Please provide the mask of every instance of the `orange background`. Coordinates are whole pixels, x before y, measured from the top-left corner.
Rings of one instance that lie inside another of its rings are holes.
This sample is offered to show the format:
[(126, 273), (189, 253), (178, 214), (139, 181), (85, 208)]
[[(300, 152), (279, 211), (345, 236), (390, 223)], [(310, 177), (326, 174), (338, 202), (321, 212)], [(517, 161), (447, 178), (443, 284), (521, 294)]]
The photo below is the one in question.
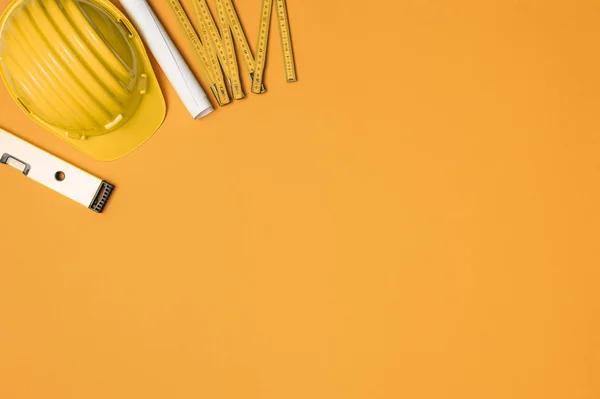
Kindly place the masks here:
[[(600, 117), (600, 3), (592, 0), (320, 1), (288, 0), (300, 82), (286, 85), (276, 26), (269, 56), (266, 95), (251, 96), (194, 122), (160, 72), (169, 116), (157, 134), (139, 150), (113, 163), (97, 163), (33, 124), (0, 88), (0, 126), (117, 185), (117, 189), (104, 214), (98, 215), (28, 179), (8, 167), (0, 167), (0, 397), (8, 399), (207, 398), (289, 399), (324, 398), (588, 399), (600, 397)], [(258, 29), (259, 0), (235, 1), (252, 45)], [(198, 66), (165, 1), (152, 2), (186, 56)]]

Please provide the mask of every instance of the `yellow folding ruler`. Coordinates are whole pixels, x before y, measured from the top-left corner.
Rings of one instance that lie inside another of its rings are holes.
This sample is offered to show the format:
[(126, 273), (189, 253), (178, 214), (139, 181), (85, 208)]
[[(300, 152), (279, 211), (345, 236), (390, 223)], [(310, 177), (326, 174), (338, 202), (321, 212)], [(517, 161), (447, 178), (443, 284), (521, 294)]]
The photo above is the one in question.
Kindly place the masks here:
[[(262, 94), (265, 90), (263, 80), (270, 20), (273, 0), (263, 0), (257, 59), (255, 59), (234, 6), (231, 0), (215, 0), (217, 15), (217, 23), (213, 17), (207, 0), (191, 0), (196, 18), (196, 24), (191, 23), (179, 0), (168, 0), (168, 3), (178, 19), (188, 39), (192, 45), (203, 67), (205, 76), (210, 85), (211, 90), (221, 106), (227, 104), (230, 100), (225, 83), (225, 77), (231, 88), (231, 92), (234, 99), (241, 99), (245, 97), (242, 86), (235, 47), (240, 51), (252, 83), (252, 92)], [(296, 73), (287, 10), (285, 0), (276, 0), (278, 20), (287, 81), (296, 82)]]
[[(206, 0), (192, 0), (200, 28), (201, 38), (203, 42), (211, 41), (213, 53), (218, 57), (231, 85), (234, 98), (239, 99), (244, 97), (241, 84), (239, 70), (233, 39), (242, 53), (248, 72), (252, 80), (254, 80), (255, 72), (255, 60), (240, 22), (239, 18), (231, 0), (215, 0), (218, 20), (218, 30)], [(259, 89), (261, 93), (265, 91), (264, 87), (262, 84)]]
[(224, 48), (226, 59), (227, 57), (226, 64), (229, 71), (229, 77), (232, 90), (235, 99), (240, 99), (245, 97), (242, 88), (239, 69), (233, 41), (228, 19), (223, 1), (224, 0), (216, 0), (218, 21), (219, 30), (221, 35), (221, 41)]
[[(268, 41), (273, 4), (273, 0), (262, 0), (260, 25), (259, 26), (259, 33), (256, 58), (256, 70), (253, 81), (252, 92), (257, 93), (262, 93), (263, 78), (266, 59)], [(280, 38), (284, 61), (286, 78), (287, 82), (296, 82), (297, 80), (295, 64), (287, 9), (286, 0), (275, 0), (279, 25)]]
[(219, 62), (213, 51), (207, 49), (207, 41), (201, 41), (198, 36), (184, 10), (179, 0), (168, 0), (168, 3), (178, 20), (202, 65), (205, 78), (209, 83), (210, 88), (221, 107), (231, 102), (228, 93)]
[[(251, 81), (253, 81), (256, 69), (255, 59), (247, 39), (236, 11), (231, 0), (218, 0), (217, 5), (219, 10), (219, 3), (221, 3), (225, 11), (231, 32), (233, 33), (238, 49), (241, 53), (245, 63), (248, 74), (249, 73)], [(261, 92), (265, 91), (264, 86), (261, 86)]]
[[(227, 77), (231, 87), (234, 99), (240, 99), (244, 98), (237, 63), (233, 49), (233, 45), (229, 46), (224, 43), (212, 15), (206, 0), (193, 0), (192, 2), (197, 19), (199, 27), (200, 36), (203, 43), (209, 43), (210, 49), (214, 56), (219, 60), (224, 72)], [(219, 15), (219, 22), (223, 19)], [(235, 60), (235, 68), (233, 65)]]

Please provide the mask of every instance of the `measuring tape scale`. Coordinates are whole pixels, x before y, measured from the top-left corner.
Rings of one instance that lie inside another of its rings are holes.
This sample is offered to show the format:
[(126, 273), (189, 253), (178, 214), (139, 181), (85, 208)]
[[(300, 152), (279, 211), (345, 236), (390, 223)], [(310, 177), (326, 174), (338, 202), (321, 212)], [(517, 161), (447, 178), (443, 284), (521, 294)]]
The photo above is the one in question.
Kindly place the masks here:
[[(235, 99), (241, 99), (245, 97), (242, 88), (237, 61), (237, 57), (234, 50), (233, 44), (229, 45), (225, 43), (216, 25), (206, 0), (193, 0), (198, 18), (199, 22), (206, 31), (211, 40), (212, 50), (217, 56), (229, 81), (232, 92)], [(219, 13), (218, 17), (222, 28), (224, 33), (228, 27), (227, 18), (223, 13)], [(219, 9), (219, 3), (217, 3), (217, 12)]]
[(297, 82), (294, 56), (288, 15), (287, 9), (286, 0), (276, 0), (277, 16), (279, 23), (279, 27), (281, 46), (283, 55), (286, 78), (287, 82)]
[(231, 101), (228, 95), (223, 76), (220, 69), (215, 71), (214, 64), (207, 53), (206, 48), (196, 33), (179, 0), (168, 0), (168, 4), (176, 16), (180, 24), (200, 61), (212, 92), (220, 106), (224, 106)]
[(235, 46), (237, 45), (252, 81), (252, 92), (258, 94), (265, 92), (263, 81), (267, 55), (272, 10), (275, 3), (285, 70), (286, 82), (297, 82), (295, 63), (286, 0), (262, 0), (256, 59), (253, 55), (233, 4), (231, 0), (215, 0), (217, 12), (217, 23), (214, 19), (206, 0), (192, 0), (192, 5), (197, 18), (198, 24), (195, 29), (186, 14), (179, 0), (168, 0), (169, 4), (179, 21), (203, 66), (210, 84), (210, 88), (220, 105), (225, 105), (231, 101), (225, 83), (225, 77), (231, 88), (231, 92), (234, 99), (241, 99), (245, 97), (241, 82)]
[[(210, 37), (212, 46), (211, 48), (213, 52), (219, 60), (223, 69), (229, 80), (234, 98), (240, 99), (245, 97), (242, 90), (239, 68), (237, 64), (237, 56), (235, 52), (235, 48), (228, 36), (232, 34), (241, 50), (252, 80), (254, 79), (254, 59), (233, 4), (230, 0), (216, 0), (216, 5), (220, 31), (218, 29), (206, 0), (192, 0), (194, 5), (199, 24), (201, 25), (201, 36), (204, 43), (205, 39), (202, 35)], [(264, 86), (261, 84), (261, 93), (265, 91)]]
[(210, 39), (206, 44), (211, 47), (211, 51), (216, 54), (227, 77), (230, 78), (230, 76), (226, 54), (221, 43), (221, 38), (207, 3), (206, 0), (193, 0), (194, 9), (195, 9), (199, 24), (203, 26)]
[[(219, 81), (225, 82), (223, 73), (220, 62), (211, 44), (211, 38), (207, 28), (205, 24), (200, 21), (196, 26), (198, 32), (201, 40), (204, 45), (209, 62), (212, 68), (214, 74), (218, 77)], [(192, 5), (197, 16), (201, 15), (198, 7), (198, 3), (193, 0)], [(227, 94), (228, 102), (230, 101)], [(225, 89), (225, 93), (229, 92)]]
[[(263, 84), (269, 34), (271, 17), (273, 5), (273, 0), (262, 0), (256, 59), (256, 71), (253, 82), (252, 93), (259, 93), (259, 87)], [(283, 56), (285, 73), (287, 82), (296, 82), (297, 80), (295, 64), (286, 0), (276, 0), (277, 15), (281, 45)]]
[(245, 97), (244, 95), (240, 78), (240, 73), (237, 61), (237, 57), (235, 52), (232, 35), (224, 5), (222, 0), (216, 0), (218, 21), (222, 44), (224, 48), (231, 77), (231, 86), (233, 95), (235, 99), (241, 99)]
[(252, 86), (252, 92), (256, 94), (262, 93), (261, 88), (263, 84), (263, 78), (266, 61), (266, 56), (269, 34), (273, 0), (262, 0), (261, 10), (258, 41), (256, 53), (256, 69)]
[[(225, 10), (231, 31), (238, 49), (241, 53), (246, 66), (246, 68), (252, 82), (254, 81), (254, 76), (256, 68), (255, 59), (235, 8), (231, 0), (222, 0)], [(261, 93), (265, 91), (264, 86), (261, 86)]]

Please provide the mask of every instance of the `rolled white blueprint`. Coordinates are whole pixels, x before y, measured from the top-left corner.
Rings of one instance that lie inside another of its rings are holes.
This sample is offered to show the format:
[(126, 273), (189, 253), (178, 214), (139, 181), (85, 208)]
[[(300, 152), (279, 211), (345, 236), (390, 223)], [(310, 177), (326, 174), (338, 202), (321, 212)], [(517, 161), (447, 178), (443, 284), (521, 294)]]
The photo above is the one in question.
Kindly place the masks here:
[(146, 0), (119, 0), (143, 38), (145, 42), (191, 115), (196, 119), (205, 116), (214, 110), (212, 105), (194, 75)]

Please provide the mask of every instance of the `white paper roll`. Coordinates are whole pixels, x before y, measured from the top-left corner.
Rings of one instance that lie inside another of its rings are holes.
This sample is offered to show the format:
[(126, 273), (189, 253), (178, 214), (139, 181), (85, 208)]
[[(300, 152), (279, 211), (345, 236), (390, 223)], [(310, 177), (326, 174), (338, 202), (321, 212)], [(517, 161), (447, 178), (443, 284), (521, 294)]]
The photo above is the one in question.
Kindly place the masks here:
[(121, 0), (121, 3), (152, 53), (188, 110), (195, 119), (203, 117), (213, 111), (212, 105), (192, 72), (146, 0)]

